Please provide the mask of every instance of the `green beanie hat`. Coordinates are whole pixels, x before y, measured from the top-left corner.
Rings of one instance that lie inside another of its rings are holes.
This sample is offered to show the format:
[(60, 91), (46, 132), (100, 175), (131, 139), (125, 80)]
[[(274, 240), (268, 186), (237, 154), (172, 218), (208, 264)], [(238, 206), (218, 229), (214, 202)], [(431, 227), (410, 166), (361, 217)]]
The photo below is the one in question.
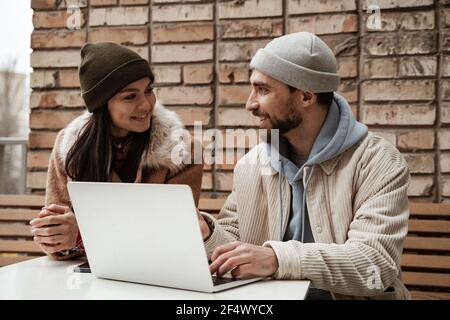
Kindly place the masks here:
[(82, 95), (88, 111), (92, 113), (102, 107), (107, 105), (108, 100), (129, 84), (140, 79), (147, 77), (153, 82), (154, 76), (147, 61), (133, 51), (121, 45), (109, 42), (104, 42), (100, 43), (88, 43), (83, 46), (81, 50), (81, 62), (79, 68), (79, 76)]

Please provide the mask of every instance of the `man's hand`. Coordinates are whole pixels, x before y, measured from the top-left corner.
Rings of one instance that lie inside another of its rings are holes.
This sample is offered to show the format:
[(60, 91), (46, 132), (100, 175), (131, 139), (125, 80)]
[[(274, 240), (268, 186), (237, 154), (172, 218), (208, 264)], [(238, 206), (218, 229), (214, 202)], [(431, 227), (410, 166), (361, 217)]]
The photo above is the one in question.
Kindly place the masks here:
[(259, 246), (237, 242), (233, 242), (217, 247), (214, 251), (211, 257), (212, 262), (210, 266), (211, 275), (212, 274), (216, 273), (219, 278), (231, 270), (232, 277), (239, 279), (247, 279), (255, 277), (265, 277), (272, 276), (278, 269), (278, 260), (272, 248)]
[(197, 208), (198, 219), (202, 235), (203, 241), (207, 240), (210, 236), (211, 235), (211, 231), (207, 223), (203, 217), (200, 213), (200, 212)]
[(30, 220), (31, 232), (34, 236), (34, 240), (46, 254), (52, 254), (64, 250), (75, 248), (78, 232), (78, 228), (76, 219), (74, 213), (70, 211), (69, 207), (52, 204), (52, 205), (43, 208), (36, 219)]

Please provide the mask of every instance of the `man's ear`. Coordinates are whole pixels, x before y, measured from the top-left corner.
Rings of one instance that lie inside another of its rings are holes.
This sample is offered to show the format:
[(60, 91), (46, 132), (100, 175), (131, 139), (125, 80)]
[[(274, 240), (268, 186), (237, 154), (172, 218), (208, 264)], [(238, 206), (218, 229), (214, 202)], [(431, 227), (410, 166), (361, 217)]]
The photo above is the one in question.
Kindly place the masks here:
[(302, 98), (302, 103), (303, 107), (307, 107), (311, 106), (315, 104), (317, 100), (317, 94), (307, 91), (303, 91)]

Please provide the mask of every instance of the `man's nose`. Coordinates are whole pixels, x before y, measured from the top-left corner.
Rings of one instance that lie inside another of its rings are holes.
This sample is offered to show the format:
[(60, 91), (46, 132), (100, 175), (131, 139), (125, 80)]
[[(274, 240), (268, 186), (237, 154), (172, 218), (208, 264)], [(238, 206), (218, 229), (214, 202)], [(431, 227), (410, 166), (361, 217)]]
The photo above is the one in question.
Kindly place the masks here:
[(247, 101), (246, 104), (246, 110), (249, 111), (253, 111), (258, 109), (259, 107), (259, 105), (257, 101), (253, 99), (252, 94)]

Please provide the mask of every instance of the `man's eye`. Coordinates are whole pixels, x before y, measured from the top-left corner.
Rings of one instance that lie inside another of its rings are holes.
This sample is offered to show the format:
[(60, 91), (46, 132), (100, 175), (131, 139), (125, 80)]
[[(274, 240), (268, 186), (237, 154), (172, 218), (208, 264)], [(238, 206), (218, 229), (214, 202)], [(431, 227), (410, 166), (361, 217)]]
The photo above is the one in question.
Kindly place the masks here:
[(152, 89), (154, 88), (150, 87), (146, 89), (145, 94), (148, 94), (152, 92), (154, 90)]
[(134, 94), (130, 95), (129, 95), (125, 97), (125, 100), (132, 100), (137, 96)]
[(266, 88), (261, 87), (260, 89), (259, 87), (259, 93), (262, 94), (267, 94), (268, 93), (268, 89)]

